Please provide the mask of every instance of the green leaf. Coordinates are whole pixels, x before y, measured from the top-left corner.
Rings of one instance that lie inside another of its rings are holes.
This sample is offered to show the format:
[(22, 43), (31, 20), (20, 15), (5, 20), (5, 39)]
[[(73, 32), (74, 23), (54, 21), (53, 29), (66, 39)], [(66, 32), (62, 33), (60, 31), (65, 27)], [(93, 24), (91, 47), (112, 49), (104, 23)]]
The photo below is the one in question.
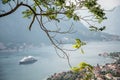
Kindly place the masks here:
[(42, 3), (38, 0), (36, 0), (36, 3), (35, 1), (34, 6), (42, 5), (40, 4)]
[(65, 2), (65, 0), (55, 0), (54, 4), (57, 6), (62, 6)]
[(99, 28), (99, 31), (102, 31), (106, 29), (106, 26), (102, 26), (104, 27)]
[(80, 49), (82, 54), (84, 54), (84, 52), (82, 48)]
[(10, 1), (12, 0), (2, 0), (2, 3), (5, 4), (9, 2)]
[(89, 29), (92, 31), (97, 31), (98, 29), (98, 28), (94, 26), (90, 26)]
[(81, 62), (78, 66), (82, 69), (83, 69), (87, 68), (91, 73), (91, 71), (93, 68), (94, 67), (89, 64), (85, 62)]
[(77, 21), (81, 19), (78, 18), (80, 17), (75, 14), (73, 17), (73, 20)]
[(72, 7), (68, 6), (66, 6), (64, 7), (70, 9)]
[(47, 8), (48, 8), (48, 5), (47, 4), (43, 2), (42, 5)]
[(33, 13), (31, 10), (27, 9), (27, 10), (22, 12), (22, 13), (24, 16), (22, 17), (27, 18), (32, 18), (30, 17), (34, 14)]
[(101, 18), (99, 20), (98, 18), (98, 23), (100, 23), (104, 20)]
[(75, 45), (74, 43), (73, 48), (77, 48), (77, 49), (81, 47), (81, 40), (80, 39), (76, 39), (75, 41)]
[(66, 15), (69, 19), (73, 17), (74, 16), (70, 13), (67, 13)]
[(33, 6), (32, 10), (33, 9), (36, 13), (36, 6)]
[(86, 62), (81, 62), (79, 65), (79, 67), (84, 67), (88, 65)]
[(56, 6), (61, 6), (61, 3), (60, 2), (56, 0), (55, 3)]
[(78, 49), (82, 46), (86, 45), (86, 43), (81, 41), (80, 39), (75, 39), (75, 45), (74, 43), (73, 48), (77, 48)]
[(86, 76), (87, 77), (91, 76), (89, 75), (90, 76), (86, 75), (86, 74), (90, 74), (88, 73), (92, 74), (93, 68), (94, 67), (89, 64), (85, 62), (80, 62), (82, 63), (78, 64), (78, 66), (70, 68), (72, 69), (70, 70), (77, 72), (81, 71), (85, 69), (87, 70), (87, 73), (85, 73)]
[(54, 18), (55, 21), (60, 22), (60, 20), (56, 18), (55, 20)]
[(71, 70), (77, 72), (79, 72), (80, 69), (77, 67), (72, 67)]
[(98, 28), (94, 26), (91, 26), (89, 27), (91, 31), (102, 31), (106, 29), (106, 26), (105, 26)]
[(52, 21), (52, 19), (56, 19), (56, 15), (53, 14), (48, 16)]
[(81, 42), (82, 47), (83, 46), (87, 44), (85, 42)]
[(70, 10), (65, 11), (65, 14), (69, 19), (73, 17), (73, 14), (74, 10), (72, 9), (68, 9)]
[(95, 18), (96, 19), (97, 19), (100, 24), (105, 18), (106, 20), (105, 14), (103, 9), (101, 9), (101, 7), (98, 3), (97, 5), (97, 0), (85, 0), (84, 2), (84, 6), (87, 7), (90, 12), (94, 14)]

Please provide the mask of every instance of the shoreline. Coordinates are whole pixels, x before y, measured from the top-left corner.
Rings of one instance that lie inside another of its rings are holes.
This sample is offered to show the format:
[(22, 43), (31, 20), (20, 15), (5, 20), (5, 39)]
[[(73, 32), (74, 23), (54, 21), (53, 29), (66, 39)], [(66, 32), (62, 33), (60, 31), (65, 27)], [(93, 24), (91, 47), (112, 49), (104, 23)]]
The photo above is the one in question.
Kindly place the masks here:
[[(120, 80), (120, 52), (112, 52), (114, 53), (109, 53), (109, 55), (105, 57), (109, 57), (116, 60), (114, 61), (116, 62), (107, 63), (103, 65), (96, 64), (98, 65), (94, 66), (93, 67), (93, 76), (95, 76), (91, 79), (87, 79), (90, 80)], [(83, 79), (85, 75), (83, 75), (83, 73), (81, 71), (76, 73), (76, 72), (70, 70), (68, 71), (59, 73), (55, 73), (46, 79), (47, 80), (85, 80)]]

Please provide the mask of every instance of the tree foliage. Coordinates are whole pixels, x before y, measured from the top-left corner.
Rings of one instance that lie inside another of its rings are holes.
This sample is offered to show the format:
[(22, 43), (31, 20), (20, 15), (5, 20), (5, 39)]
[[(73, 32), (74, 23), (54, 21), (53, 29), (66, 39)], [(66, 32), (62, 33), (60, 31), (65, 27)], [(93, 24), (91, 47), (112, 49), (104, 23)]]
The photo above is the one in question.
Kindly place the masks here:
[(86, 80), (92, 80), (92, 79), (94, 76), (93, 70), (93, 66), (92, 66), (89, 64), (85, 62), (81, 62), (78, 66), (70, 68), (73, 70), (71, 71), (77, 72), (81, 72), (83, 74), (83, 78), (81, 79)]
[[(99, 23), (100, 23), (105, 19), (106, 19), (104, 11), (97, 2), (97, 0), (73, 0), (75, 1), (69, 0), (1, 0), (2, 4), (2, 6), (6, 6), (9, 7), (9, 11), (7, 8), (7, 12), (4, 8), (0, 10), (0, 17), (3, 17), (11, 14), (21, 7), (21, 6), (25, 7), (26, 10), (22, 11), (23, 17), (26, 18), (31, 19), (31, 22), (29, 26), (29, 30), (31, 30), (33, 24), (36, 20), (39, 24), (41, 30), (44, 31), (54, 47), (59, 57), (63, 58), (67, 58), (69, 65), (71, 66), (70, 64), (69, 57), (67, 52), (68, 50), (60, 46), (62, 43), (63, 45), (62, 41), (57, 39), (56, 36), (56, 35), (61, 34), (72, 33), (73, 31), (73, 22), (70, 27), (69, 25), (67, 30), (66, 31), (61, 28), (64, 28), (59, 25), (62, 24), (62, 21), (68, 21), (72, 20), (75, 21), (79, 21), (83, 20), (90, 25), (90, 30), (95, 31), (101, 31), (105, 29), (105, 27), (98, 28), (95, 26), (90, 24), (89, 21), (89, 20), (86, 19), (86, 17), (90, 17), (90, 22), (91, 21), (95, 20)], [(91, 16), (87, 15), (83, 17), (79, 16), (74, 12), (77, 10), (84, 10), (82, 9), (88, 10), (92, 14)], [(81, 47), (81, 46), (85, 44), (80, 39), (76, 39), (76, 41), (74, 45), (75, 51), (77, 49)], [(52, 28), (51, 30), (50, 26), (47, 25), (50, 23), (51, 23), (54, 25), (54, 29)], [(62, 52), (63, 54), (64, 55), (60, 55), (58, 52), (58, 50)], [(81, 48), (81, 52), (84, 53), (82, 49)], [(74, 50), (70, 50), (70, 51), (74, 51)], [(92, 19), (91, 17), (92, 15)]]

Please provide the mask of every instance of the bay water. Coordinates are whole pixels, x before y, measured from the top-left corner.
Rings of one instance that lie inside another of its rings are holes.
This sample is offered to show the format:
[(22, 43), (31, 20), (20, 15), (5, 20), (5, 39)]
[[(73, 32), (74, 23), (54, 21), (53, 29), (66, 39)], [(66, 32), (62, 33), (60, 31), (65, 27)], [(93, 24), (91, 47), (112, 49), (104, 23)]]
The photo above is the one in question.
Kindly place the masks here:
[[(70, 67), (69, 67), (66, 59), (63, 59), (59, 58), (55, 51), (55, 49), (51, 46), (44, 46), (36, 49), (24, 51), (18, 52), (0, 52), (0, 80), (46, 80), (46, 78), (55, 73), (66, 71), (70, 70)], [(98, 56), (98, 54), (106, 52), (120, 52), (120, 42), (118, 41), (112, 41), (110, 42), (88, 42), (87, 45), (83, 46), (82, 49), (84, 50), (84, 54), (81, 54), (81, 50), (80, 49), (76, 51), (68, 51), (68, 54), (70, 58), (71, 65), (74, 66), (75, 66), (81, 62), (86, 62), (92, 65), (101, 64), (101, 65), (106, 63), (114, 61), (112, 59)], [(19, 65), (19, 61), (24, 57), (30, 55), (35, 57), (39, 60), (38, 61), (32, 64), (24, 65)], [(65, 48), (72, 49), (72, 45), (71, 44), (67, 44), (63, 46)], [(60, 54), (62, 54), (61, 52)]]

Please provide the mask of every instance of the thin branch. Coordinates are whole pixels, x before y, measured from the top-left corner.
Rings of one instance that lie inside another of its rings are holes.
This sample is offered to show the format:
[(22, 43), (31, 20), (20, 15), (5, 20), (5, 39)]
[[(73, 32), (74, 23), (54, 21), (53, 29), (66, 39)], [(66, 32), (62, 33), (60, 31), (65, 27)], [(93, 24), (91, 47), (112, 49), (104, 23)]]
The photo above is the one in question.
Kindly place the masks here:
[(19, 0), (17, 0), (17, 4), (19, 4)]
[(60, 47), (55, 44), (50, 35), (48, 31), (44, 25), (41, 23), (43, 23), (42, 20), (42, 15), (40, 18), (41, 27), (42, 26), (46, 34), (51, 42), (54, 46), (55, 47), (61, 51), (63, 54), (64, 52), (65, 57), (66, 56), (68, 63), (69, 66), (72, 67), (70, 63), (70, 61), (69, 57), (65, 51), (60, 48)]
[(12, 10), (13, 8), (12, 6), (9, 1), (8, 5), (9, 5)]
[[(71, 34), (76, 32), (71, 32), (73, 31), (72, 26), (73, 28), (73, 23), (72, 23), (70, 28), (68, 30), (64, 31), (59, 31), (62, 29), (58, 28), (59, 29), (52, 31), (54, 30), (48, 30), (46, 31), (56, 33), (63, 34), (68, 34), (66, 33)], [(56, 24), (56, 26), (57, 26), (57, 25)]]
[(72, 67), (70, 63), (70, 61), (69, 57), (66, 52), (56, 45), (50, 36), (48, 32), (46, 32), (47, 35), (53, 45), (62, 52), (63, 52), (67, 59), (68, 63), (69, 66)]
[(16, 11), (23, 3), (21, 1), (21, 3), (17, 5), (11, 10), (5, 13), (1, 14), (0, 13), (0, 17), (3, 17), (8, 15)]
[(26, 4), (22, 4), (24, 3), (22, 1), (21, 3), (16, 5), (13, 9), (5, 13), (1, 14), (0, 13), (0, 17), (3, 17), (11, 14), (17, 10), (20, 6), (25, 6), (29, 8), (35, 15), (39, 15), (32, 9), (32, 7)]
[(45, 31), (43, 27), (42, 26), (42, 25), (37, 16), (36, 15), (36, 20), (37, 20), (39, 24), (41, 29), (44, 31)]
[(87, 19), (81, 18), (81, 20), (85, 21), (89, 26), (93, 26), (86, 20)]
[(34, 15), (29, 27), (29, 30), (31, 30), (31, 28), (35, 20), (35, 16), (37, 15)]
[(93, 15), (90, 15), (82, 17), (83, 18), (89, 18), (95, 16)]
[(59, 56), (57, 57), (64, 58), (64, 55), (62, 56), (58, 53), (57, 48), (54, 46), (56, 54)]

